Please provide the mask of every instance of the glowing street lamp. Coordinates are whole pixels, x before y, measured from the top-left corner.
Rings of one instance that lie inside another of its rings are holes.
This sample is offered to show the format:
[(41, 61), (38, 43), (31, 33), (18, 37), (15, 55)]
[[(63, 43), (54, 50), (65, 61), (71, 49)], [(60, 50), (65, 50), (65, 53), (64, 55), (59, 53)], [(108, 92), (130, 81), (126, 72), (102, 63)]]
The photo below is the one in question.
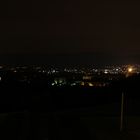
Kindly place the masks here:
[(127, 69), (126, 76), (127, 77), (131, 76), (134, 72), (135, 71), (134, 67), (130, 66), (132, 67), (128, 67)]
[(129, 69), (128, 67), (128, 71), (130, 74), (133, 70), (133, 68), (131, 66)]

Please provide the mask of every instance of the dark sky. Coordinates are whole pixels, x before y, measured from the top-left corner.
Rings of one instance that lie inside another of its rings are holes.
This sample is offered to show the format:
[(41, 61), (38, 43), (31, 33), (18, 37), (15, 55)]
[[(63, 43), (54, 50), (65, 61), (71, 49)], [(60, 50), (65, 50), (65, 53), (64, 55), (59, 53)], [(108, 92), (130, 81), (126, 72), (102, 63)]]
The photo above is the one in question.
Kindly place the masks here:
[(4, 2), (0, 4), (0, 62), (3, 63), (42, 63), (55, 64), (57, 63), (61, 65), (64, 64), (74, 64), (85, 65), (83, 64), (93, 65), (128, 63), (140, 63), (140, 2), (132, 0), (128, 1), (119, 0), (121, 1), (85, 0), (58, 0), (54, 1), (40, 0), (16, 0), (10, 0)]

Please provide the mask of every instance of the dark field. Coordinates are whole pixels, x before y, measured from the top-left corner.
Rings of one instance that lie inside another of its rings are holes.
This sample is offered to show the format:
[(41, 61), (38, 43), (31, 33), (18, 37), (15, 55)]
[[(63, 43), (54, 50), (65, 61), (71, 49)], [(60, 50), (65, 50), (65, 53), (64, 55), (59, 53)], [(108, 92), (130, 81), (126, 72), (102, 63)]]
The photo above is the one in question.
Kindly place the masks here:
[[(140, 103), (139, 86), (139, 82), (140, 78), (138, 76), (125, 80), (127, 81), (120, 81), (107, 88), (79, 88), (81, 87), (73, 88), (68, 87), (62, 88), (53, 88), (32, 87), (28, 87), (24, 85), (1, 86), (1, 103), (0, 110), (1, 108), (0, 121), (0, 135), (1, 139), (5, 140), (9, 139), (26, 140), (32, 140), (30, 139), (39, 140), (75, 140), (79, 139), (84, 140), (131, 140), (140, 140)], [(124, 94), (124, 115), (123, 130), (124, 131), (120, 132), (120, 125), (121, 103), (121, 99), (122, 91)]]

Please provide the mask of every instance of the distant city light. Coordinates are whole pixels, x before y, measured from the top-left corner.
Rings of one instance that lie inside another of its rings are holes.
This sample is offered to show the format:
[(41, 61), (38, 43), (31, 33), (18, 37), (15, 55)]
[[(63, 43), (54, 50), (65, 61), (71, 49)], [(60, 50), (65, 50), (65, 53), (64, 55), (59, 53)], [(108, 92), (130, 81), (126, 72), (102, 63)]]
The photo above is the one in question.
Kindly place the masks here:
[(82, 81), (81, 86), (84, 86), (86, 84), (83, 82)]
[(91, 80), (93, 78), (90, 76), (83, 76), (83, 80)]
[(71, 86), (76, 86), (76, 83), (72, 83)]
[(41, 72), (45, 73), (47, 71), (44, 70)]
[(92, 86), (90, 87), (95, 86), (91, 83), (89, 83), (89, 86)]
[(128, 67), (128, 71), (130, 74), (133, 70), (133, 68), (131, 66), (129, 69)]
[(52, 73), (55, 73), (57, 71), (53, 70), (52, 69)]
[(104, 73), (107, 74), (108, 74), (108, 70), (105, 69)]
[(54, 84), (56, 83), (52, 83), (52, 86), (56, 85)]

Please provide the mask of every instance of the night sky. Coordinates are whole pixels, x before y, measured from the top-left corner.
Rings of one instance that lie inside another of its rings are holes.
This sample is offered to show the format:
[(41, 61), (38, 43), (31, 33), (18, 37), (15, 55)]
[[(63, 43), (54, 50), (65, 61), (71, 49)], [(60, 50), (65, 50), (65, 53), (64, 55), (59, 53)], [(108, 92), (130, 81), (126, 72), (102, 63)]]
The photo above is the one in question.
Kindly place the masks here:
[(140, 2), (132, 0), (133, 1), (122, 1), (124, 0), (116, 1), (106, 1), (100, 0), (96, 1), (90, 0), (58, 0), (54, 1), (40, 0), (21, 0), (11, 0), (2, 2), (0, 5), (0, 63), (11, 64), (26, 64), (31, 64), (72, 65), (107, 65), (105, 64), (140, 63)]

